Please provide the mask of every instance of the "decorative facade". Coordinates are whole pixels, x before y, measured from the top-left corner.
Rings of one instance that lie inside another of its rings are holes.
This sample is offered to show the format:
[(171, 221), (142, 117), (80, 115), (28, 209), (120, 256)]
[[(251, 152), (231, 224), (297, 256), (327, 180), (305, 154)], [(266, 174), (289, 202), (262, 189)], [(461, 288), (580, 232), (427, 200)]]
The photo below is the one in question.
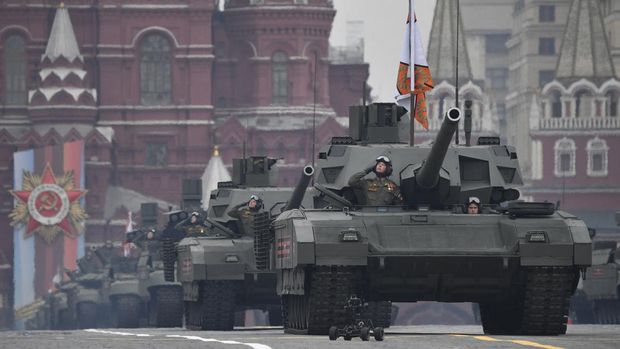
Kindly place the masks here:
[[(485, 92), (483, 79), (476, 79), (472, 72), (470, 51), (468, 49), (463, 21), (460, 22), (460, 34), (457, 41), (456, 19), (458, 2), (454, 0), (439, 0), (436, 5), (432, 25), (427, 56), (428, 62), (435, 85), (434, 89), (427, 94), (429, 114), (429, 133), (425, 132), (416, 122), (417, 133), (416, 138), (423, 141), (433, 139), (440, 127), (446, 112), (456, 104), (456, 74), (457, 68), (455, 59), (458, 51), (459, 61), (458, 71), (459, 97), (459, 108), (464, 111), (466, 99), (472, 101), (472, 136), (475, 144), (476, 137), (484, 135), (499, 135), (499, 122), (492, 99)], [(465, 144), (463, 128), (464, 123), (460, 123), (460, 135), (459, 140), (461, 144)]]
[(596, 0), (572, 0), (567, 18), (553, 80), (543, 85), (541, 90), (534, 96), (529, 115), (529, 135), (531, 139), (531, 184), (523, 191), (535, 200), (546, 200), (559, 203), (562, 208), (585, 219), (589, 226), (598, 230), (600, 235), (608, 234), (617, 230), (612, 219), (620, 204), (620, 165), (610, 159), (610, 155), (620, 150), (620, 116), (618, 112), (618, 97), (620, 93), (620, 84), (613, 60), (600, 1)]
[[(219, 144), (224, 164), (241, 155), (245, 141), (247, 152), (280, 157), (282, 184), (293, 184), (305, 164), (312, 161), (313, 140), (311, 129), (316, 125), (316, 148), (332, 136), (345, 134), (347, 105), (358, 103), (368, 74), (368, 65), (362, 61), (334, 64), (330, 61), (328, 40), (335, 11), (330, 0), (300, 0), (226, 1), (224, 9), (217, 9), (215, 1), (182, 0), (172, 1), (133, 0), (71, 0), (60, 10), (60, 2), (0, 0), (0, 183), (0, 230), (11, 231), (7, 215), (14, 205), (10, 193), (15, 151), (78, 140), (85, 140), (86, 210), (89, 216), (86, 222), (86, 245), (122, 239), (128, 210), (138, 211), (140, 202), (157, 202), (162, 211), (180, 203), (182, 179), (202, 177), (215, 146)], [(0, 251), (13, 261), (13, 236), (0, 233)], [(0, 280), (3, 285), (12, 283), (10, 275)]]

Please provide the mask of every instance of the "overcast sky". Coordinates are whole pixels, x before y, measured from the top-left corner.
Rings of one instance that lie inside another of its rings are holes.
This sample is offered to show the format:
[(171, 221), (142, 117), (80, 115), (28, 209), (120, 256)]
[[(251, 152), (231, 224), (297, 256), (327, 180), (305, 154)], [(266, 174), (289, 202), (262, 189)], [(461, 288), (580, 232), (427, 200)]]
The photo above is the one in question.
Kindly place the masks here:
[[(374, 97), (378, 97), (378, 101), (390, 102), (394, 100), (395, 84), (408, 7), (408, 0), (333, 0), (337, 12), (330, 40), (332, 45), (339, 46), (346, 44), (346, 21), (364, 21), (365, 59), (370, 65), (370, 74), (369, 83), (373, 89), (372, 93)], [(424, 46), (427, 47), (435, 2), (434, 0), (419, 0), (415, 2), (417, 16), (423, 36)]]

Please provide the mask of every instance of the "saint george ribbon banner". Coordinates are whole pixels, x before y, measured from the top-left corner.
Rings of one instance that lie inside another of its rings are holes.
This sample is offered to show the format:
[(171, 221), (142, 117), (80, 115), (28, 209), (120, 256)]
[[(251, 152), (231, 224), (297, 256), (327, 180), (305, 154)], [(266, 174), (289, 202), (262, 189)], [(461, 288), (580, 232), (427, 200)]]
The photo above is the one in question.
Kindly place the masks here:
[[(433, 89), (434, 85), (422, 43), (420, 31), (417, 24), (417, 20), (415, 13), (414, 0), (409, 0), (409, 13), (407, 17), (406, 29), (401, 54), (399, 69), (398, 68), (396, 103), (410, 111), (410, 115), (416, 119), (425, 129), (428, 129), (428, 114), (425, 93)], [(413, 90), (410, 88), (413, 80)], [(415, 97), (414, 101), (410, 100)]]

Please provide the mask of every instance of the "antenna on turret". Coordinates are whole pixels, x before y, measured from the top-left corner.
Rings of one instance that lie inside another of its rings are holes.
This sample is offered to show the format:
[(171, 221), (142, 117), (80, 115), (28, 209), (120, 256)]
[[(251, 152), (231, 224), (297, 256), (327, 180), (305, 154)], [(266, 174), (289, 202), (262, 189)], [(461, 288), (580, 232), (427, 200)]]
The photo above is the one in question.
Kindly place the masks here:
[[(456, 0), (457, 4), (457, 13), (456, 18), (457, 16), (456, 35), (456, 43), (455, 66), (455, 85), (456, 83), (455, 90), (455, 108), (459, 109), (459, 45), (460, 23), (460, 0)], [(459, 143), (459, 128), (457, 123), (455, 139), (455, 144), (458, 145)]]
[(315, 168), (315, 152), (316, 140), (315, 136), (316, 128), (316, 116), (317, 94), (317, 80), (318, 58), (318, 53), (316, 50), (314, 53), (314, 58), (315, 60), (314, 65), (313, 88), (314, 99), (313, 108), (313, 117), (312, 140), (312, 167)]

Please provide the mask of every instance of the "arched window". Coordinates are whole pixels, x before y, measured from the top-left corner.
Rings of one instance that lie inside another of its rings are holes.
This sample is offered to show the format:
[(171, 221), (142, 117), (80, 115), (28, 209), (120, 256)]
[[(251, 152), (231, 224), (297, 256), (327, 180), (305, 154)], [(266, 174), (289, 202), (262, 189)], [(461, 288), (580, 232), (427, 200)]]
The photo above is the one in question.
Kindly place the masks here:
[(554, 118), (561, 118), (562, 116), (562, 105), (561, 96), (560, 92), (556, 91), (554, 91), (551, 95), (550, 99), (551, 107), (551, 117)]
[(608, 147), (606, 141), (597, 137), (588, 141), (586, 149), (588, 156), (588, 167), (587, 172), (588, 176), (597, 177), (603, 177), (608, 175)]
[(170, 58), (171, 50), (169, 41), (163, 36), (159, 34), (150, 34), (143, 39), (140, 46), (141, 55), (140, 70), (141, 103), (144, 105), (169, 105), (171, 102), (171, 60)]
[(436, 119), (443, 120), (444, 115), (448, 110), (451, 107), (449, 106), (450, 100), (450, 95), (447, 93), (442, 93), (439, 97), (439, 102), (438, 109), (439, 111)]
[(579, 118), (580, 117), (590, 117), (594, 116), (594, 111), (593, 113), (592, 106), (593, 96), (589, 91), (585, 90), (579, 90), (575, 95), (576, 105), (575, 116)]
[(571, 139), (564, 137), (556, 142), (555, 147), (555, 175), (558, 177), (570, 177), (575, 176), (576, 172), (575, 158), (576, 150), (575, 142)]
[(284, 52), (278, 51), (273, 55), (272, 60), (272, 103), (278, 105), (288, 105), (288, 57)]
[(18, 35), (13, 35), (8, 37), (4, 44), (4, 53), (5, 99), (5, 105), (26, 105), (27, 101), (27, 89), (26, 85), (27, 73), (27, 62), (25, 48), (25, 43), (22, 37)]
[(611, 91), (606, 94), (607, 102), (607, 106), (606, 115), (612, 117), (618, 117), (619, 115), (618, 105), (619, 103), (619, 95), (618, 91)]

